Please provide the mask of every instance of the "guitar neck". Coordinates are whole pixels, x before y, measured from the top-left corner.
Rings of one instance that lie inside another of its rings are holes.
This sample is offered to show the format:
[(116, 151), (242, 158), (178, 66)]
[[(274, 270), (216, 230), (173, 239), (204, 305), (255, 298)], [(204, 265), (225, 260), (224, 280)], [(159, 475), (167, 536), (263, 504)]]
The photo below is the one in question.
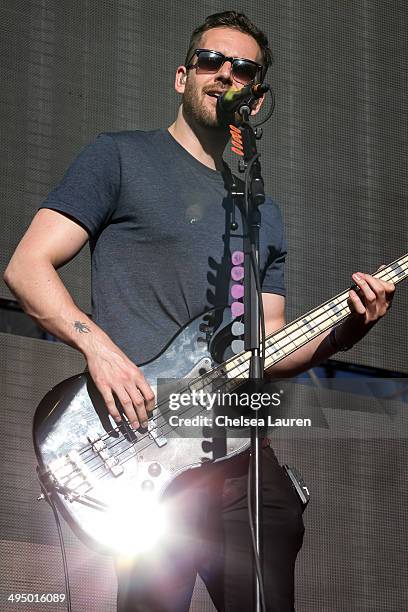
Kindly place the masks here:
[[(330, 328), (336, 325), (351, 314), (348, 302), (349, 288), (336, 296), (270, 335), (266, 338), (265, 361), (265, 369), (267, 369)], [(382, 280), (390, 281), (396, 284), (408, 277), (408, 253), (372, 275)], [(248, 374), (248, 368), (249, 352), (243, 352), (227, 361), (221, 366), (222, 374), (232, 378), (237, 377), (246, 378)]]

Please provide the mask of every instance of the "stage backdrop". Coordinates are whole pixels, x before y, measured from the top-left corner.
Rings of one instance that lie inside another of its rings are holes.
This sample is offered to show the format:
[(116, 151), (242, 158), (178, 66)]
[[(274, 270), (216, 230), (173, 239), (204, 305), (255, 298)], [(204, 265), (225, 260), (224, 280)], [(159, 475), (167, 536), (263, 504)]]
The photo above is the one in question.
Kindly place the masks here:
[[(233, 8), (244, 11), (269, 34), (276, 61), (267, 78), (276, 92), (276, 110), (261, 142), (262, 164), (268, 190), (283, 207), (290, 248), (287, 270), (288, 316), (290, 320), (349, 286), (352, 271), (371, 271), (408, 251), (406, 236), (408, 221), (407, 192), (407, 59), (408, 4), (403, 0), (368, 0), (359, 3), (342, 0), (255, 0), (249, 3), (237, 0)], [(58, 2), (54, 0), (5, 0), (0, 9), (2, 82), (1, 99), (2, 146), (0, 264), (2, 270), (40, 203), (81, 147), (101, 131), (166, 127), (173, 121), (179, 100), (173, 89), (175, 68), (183, 62), (191, 30), (209, 14), (232, 7), (227, 1), (101, 0)], [(360, 346), (342, 358), (358, 363), (408, 372), (406, 314), (408, 310), (408, 288), (400, 288), (393, 311)], [(87, 249), (61, 273), (79, 305), (89, 311), (89, 256)], [(0, 285), (0, 297), (10, 297), (5, 285)]]

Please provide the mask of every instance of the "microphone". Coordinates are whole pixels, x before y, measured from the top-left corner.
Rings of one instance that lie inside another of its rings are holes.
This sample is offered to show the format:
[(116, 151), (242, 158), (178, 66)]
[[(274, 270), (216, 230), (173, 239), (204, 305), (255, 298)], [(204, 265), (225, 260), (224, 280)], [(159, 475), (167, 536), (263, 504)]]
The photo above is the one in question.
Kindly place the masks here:
[(269, 89), (269, 85), (265, 84), (249, 84), (240, 89), (231, 88), (217, 98), (217, 111), (221, 116), (230, 115), (236, 111), (241, 104), (246, 104), (249, 106), (257, 99), (261, 98)]

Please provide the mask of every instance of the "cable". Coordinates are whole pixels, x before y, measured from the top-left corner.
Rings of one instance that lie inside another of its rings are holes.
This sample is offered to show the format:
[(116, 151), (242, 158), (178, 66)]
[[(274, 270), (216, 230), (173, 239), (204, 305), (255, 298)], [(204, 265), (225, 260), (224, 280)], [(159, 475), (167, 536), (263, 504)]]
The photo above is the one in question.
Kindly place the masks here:
[[(265, 324), (261, 285), (260, 286), (259, 268), (254, 248), (251, 249), (250, 258), (251, 264), (255, 280), (258, 297), (259, 311), (261, 323), (261, 328), (262, 336), (261, 340), (262, 370), (263, 372), (266, 349), (266, 341)], [(259, 153), (251, 159), (246, 168), (245, 177), (245, 189), (244, 191), (245, 205), (243, 213), (248, 228), (248, 221), (246, 213), (249, 209), (248, 197), (249, 189), (249, 182), (250, 170), (255, 161), (259, 158), (260, 154)]]
[(51, 497), (48, 493), (45, 487), (41, 481), (40, 482), (41, 490), (46, 500), (49, 504), (52, 510), (56, 524), (59, 538), (63, 567), (65, 583), (66, 599), (67, 608), (67, 612), (72, 612), (72, 607), (70, 587), (69, 579), (68, 566), (67, 560), (64, 540), (60, 521), (57, 509)]
[(271, 87), (269, 85), (269, 91), (271, 98), (271, 105), (269, 110), (266, 116), (263, 120), (259, 122), (254, 124), (254, 129), (262, 125), (268, 121), (272, 115), (275, 109), (275, 96), (273, 91)]

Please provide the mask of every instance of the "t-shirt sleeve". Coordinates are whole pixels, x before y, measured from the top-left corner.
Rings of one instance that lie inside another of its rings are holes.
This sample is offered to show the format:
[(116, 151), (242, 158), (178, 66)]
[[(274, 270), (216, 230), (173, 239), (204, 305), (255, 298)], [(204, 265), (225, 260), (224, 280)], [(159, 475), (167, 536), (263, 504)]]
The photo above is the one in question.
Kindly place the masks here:
[(120, 186), (120, 161), (118, 149), (112, 136), (105, 134), (100, 134), (93, 143), (86, 146), (79, 154), (67, 170), (63, 179), (50, 193), (40, 208), (48, 208), (68, 215), (85, 227), (93, 238), (108, 221), (115, 208)]
[(287, 247), (282, 216), (279, 206), (271, 200), (267, 200), (265, 214), (262, 215), (262, 221), (264, 229), (263, 236), (268, 245), (268, 251), (266, 264), (263, 272), (262, 283), (262, 292), (267, 293), (272, 293), (284, 296), (286, 295), (284, 273), (285, 260), (287, 253)]

